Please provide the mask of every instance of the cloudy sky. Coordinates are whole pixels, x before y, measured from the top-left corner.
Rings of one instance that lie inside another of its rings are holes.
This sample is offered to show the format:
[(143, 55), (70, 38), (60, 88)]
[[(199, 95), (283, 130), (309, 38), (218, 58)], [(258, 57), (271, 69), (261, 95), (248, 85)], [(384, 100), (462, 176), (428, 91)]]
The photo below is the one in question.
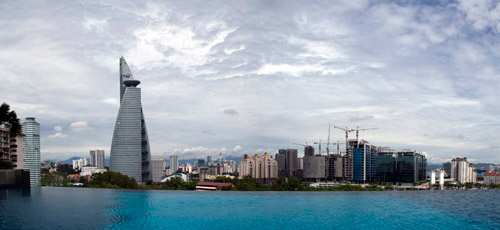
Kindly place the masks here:
[[(429, 162), (436, 163), (458, 156), (466, 156), (476, 162), (500, 162), (500, 36), (500, 4), (496, 1), (365, 1), (161, 1), (126, 3), (119, 1), (82, 1), (3, 1), (0, 5), (0, 100), (9, 103), (20, 117), (35, 116), (41, 124), (42, 159), (66, 159), (73, 156), (87, 156), (90, 149), (104, 149), (109, 154), (114, 124), (119, 106), (119, 59), (122, 54), (130, 65), (135, 78), (142, 81), (142, 102), (148, 126), (153, 156), (177, 154), (184, 159), (219, 154), (238, 156), (245, 153), (275, 152), (280, 148), (302, 148), (291, 143), (326, 141), (329, 125), (380, 129), (361, 132), (360, 136), (374, 144), (399, 149), (409, 148), (428, 153)], [(332, 134), (332, 141), (344, 141), (344, 133), (336, 128)]]

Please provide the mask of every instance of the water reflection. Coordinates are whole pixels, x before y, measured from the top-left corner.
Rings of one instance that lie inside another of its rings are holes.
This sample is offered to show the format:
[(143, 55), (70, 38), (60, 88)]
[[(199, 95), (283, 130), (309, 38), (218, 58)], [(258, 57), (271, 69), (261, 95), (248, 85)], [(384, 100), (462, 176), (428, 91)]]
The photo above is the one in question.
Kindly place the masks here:
[(133, 224), (136, 226), (151, 226), (152, 220), (151, 210), (154, 210), (155, 198), (155, 193), (152, 191), (145, 191), (126, 193), (122, 190), (112, 190), (114, 191), (107, 196), (108, 200), (107, 213), (114, 222), (108, 227), (114, 229), (119, 229), (126, 225)]
[(29, 187), (21, 187), (17, 188), (4, 188), (0, 189), (0, 199), (5, 199), (23, 197), (30, 197), (31, 195), (31, 188)]

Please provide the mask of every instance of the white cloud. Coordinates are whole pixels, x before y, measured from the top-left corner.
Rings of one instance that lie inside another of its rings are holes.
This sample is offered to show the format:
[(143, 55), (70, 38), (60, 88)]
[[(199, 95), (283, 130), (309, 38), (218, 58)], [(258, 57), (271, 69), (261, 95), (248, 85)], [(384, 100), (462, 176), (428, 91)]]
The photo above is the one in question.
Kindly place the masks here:
[[(195, 8), (188, 2), (129, 3), (135, 7), (122, 7), (101, 1), (98, 5), (70, 2), (27, 6), (20, 1), (10, 1), (2, 6), (10, 12), (0, 15), (0, 30), (9, 32), (0, 37), (0, 90), (3, 99), (22, 117), (34, 116), (42, 125), (43, 156), (69, 155), (82, 156), (90, 149), (99, 146), (109, 148), (119, 105), (118, 90), (118, 57), (124, 55), (141, 85), (141, 96), (153, 154), (166, 152), (202, 158), (209, 154), (239, 154), (233, 146), (244, 146), (245, 153), (272, 153), (280, 148), (289, 148), (293, 142), (326, 140), (328, 124), (353, 127), (377, 127), (381, 129), (359, 134), (372, 143), (397, 149), (410, 148), (427, 152), (430, 159), (448, 159), (459, 153), (479, 161), (500, 162), (497, 133), (500, 126), (498, 93), (500, 89), (500, 69), (496, 60), (500, 59), (498, 1), (436, 1), (431, 4), (416, 2), (400, 2), (340, 1), (333, 4), (322, 2), (311, 4), (295, 1), (275, 5), (269, 11), (269, 4), (248, 4), (237, 2), (231, 5), (216, 1), (199, 2)], [(78, 134), (78, 142), (64, 141), (62, 129), (52, 128), (76, 120), (70, 127), (72, 131), (87, 130)], [(332, 134), (332, 141), (345, 139), (343, 133), (336, 129)]]
[(61, 132), (62, 131), (62, 127), (60, 126), (54, 126), (54, 130), (58, 132)]
[(67, 136), (67, 135), (60, 133), (62, 132), (58, 132), (55, 134), (47, 136), (50, 138), (66, 138)]
[(114, 106), (119, 107), (120, 103), (119, 102), (119, 98), (105, 98), (103, 101), (104, 103), (109, 104)]
[(85, 18), (82, 24), (83, 28), (87, 31), (92, 31), (101, 32), (105, 30), (108, 24), (106, 20), (101, 20), (93, 18)]
[(70, 124), (70, 129), (72, 129), (74, 131), (79, 131), (88, 130), (92, 128), (88, 125), (87, 121), (76, 121), (78, 122), (74, 122)]

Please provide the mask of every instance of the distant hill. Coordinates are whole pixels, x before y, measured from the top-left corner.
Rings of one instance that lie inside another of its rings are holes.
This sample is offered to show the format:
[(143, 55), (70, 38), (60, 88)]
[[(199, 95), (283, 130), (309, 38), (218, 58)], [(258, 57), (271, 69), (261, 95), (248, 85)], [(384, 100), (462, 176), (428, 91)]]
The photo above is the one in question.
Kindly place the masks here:
[[(73, 164), (73, 160), (83, 159), (80, 157), (72, 157), (68, 159), (63, 161), (57, 161), (57, 163), (67, 164), (71, 165)], [(88, 158), (87, 160), (89, 160)]]
[(487, 169), (489, 165), (491, 165), (495, 166), (495, 164), (489, 163), (475, 163), (473, 164), (475, 168), (485, 168)]

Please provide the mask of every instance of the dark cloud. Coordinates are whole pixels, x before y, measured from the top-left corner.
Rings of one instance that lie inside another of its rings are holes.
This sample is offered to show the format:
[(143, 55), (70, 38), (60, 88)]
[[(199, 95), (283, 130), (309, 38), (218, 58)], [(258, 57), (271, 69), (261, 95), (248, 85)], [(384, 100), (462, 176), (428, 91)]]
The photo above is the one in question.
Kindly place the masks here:
[(231, 109), (225, 109), (224, 112), (226, 114), (234, 116), (238, 114), (238, 113), (235, 109), (229, 108)]

